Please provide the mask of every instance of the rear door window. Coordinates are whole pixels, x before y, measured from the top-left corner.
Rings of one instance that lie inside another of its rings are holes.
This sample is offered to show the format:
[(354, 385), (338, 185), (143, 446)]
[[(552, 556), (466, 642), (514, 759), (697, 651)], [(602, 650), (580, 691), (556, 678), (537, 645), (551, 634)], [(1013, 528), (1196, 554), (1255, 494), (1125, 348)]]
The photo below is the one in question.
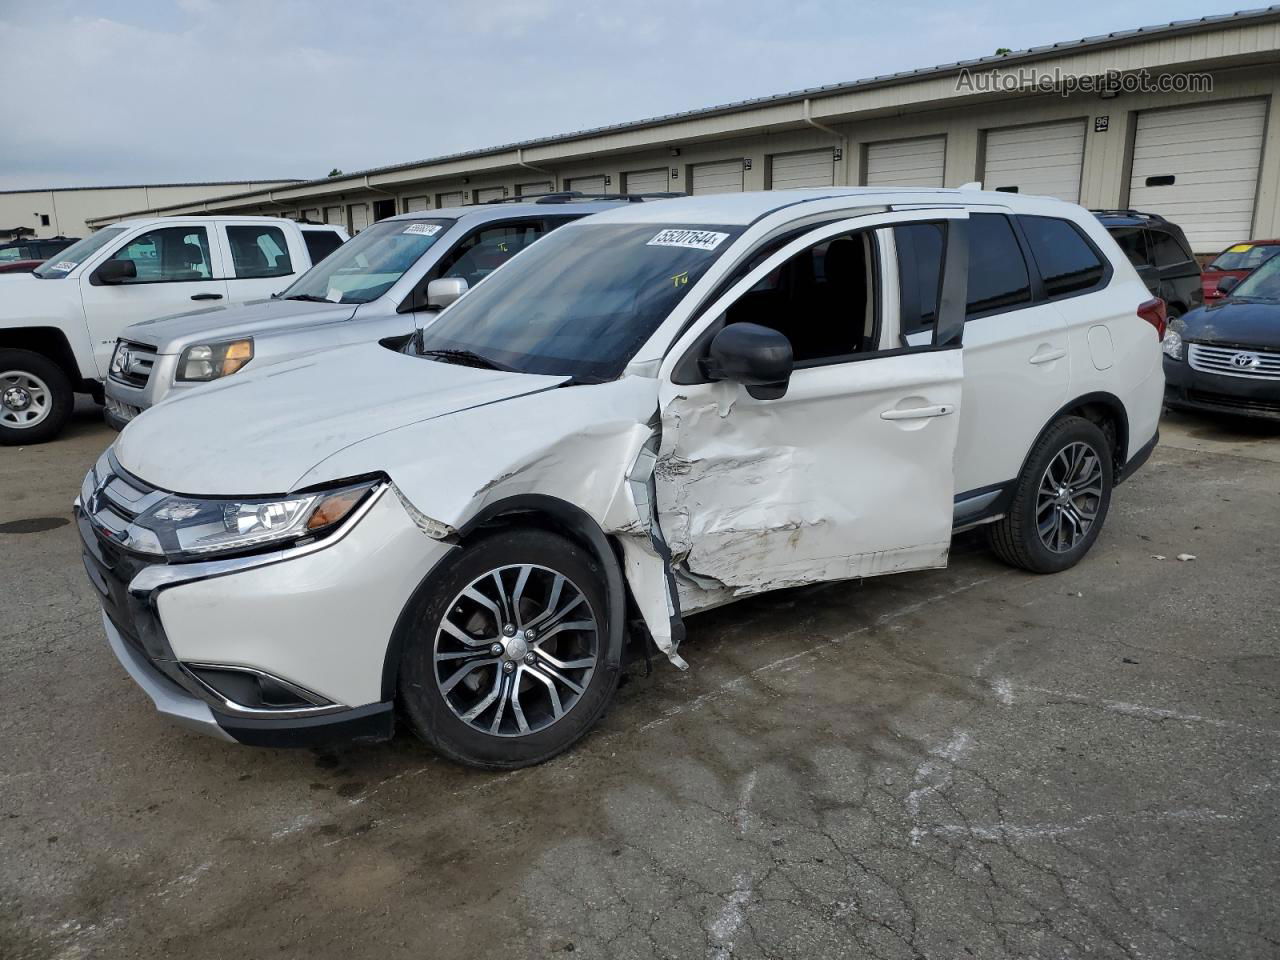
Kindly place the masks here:
[(966, 316), (972, 318), (1030, 303), (1031, 297), (1030, 277), (1023, 254), (1009, 219), (1003, 214), (978, 214), (969, 216), (969, 243), (968, 290)]
[(1067, 220), (1051, 217), (1022, 215), (1019, 220), (1044, 283), (1046, 295), (1051, 298), (1066, 296), (1087, 292), (1099, 286), (1106, 276), (1106, 268), (1100, 257), (1076, 226)]
[(303, 235), (312, 265), (321, 261), (340, 246), (344, 242), (337, 232), (329, 230), (303, 230)]

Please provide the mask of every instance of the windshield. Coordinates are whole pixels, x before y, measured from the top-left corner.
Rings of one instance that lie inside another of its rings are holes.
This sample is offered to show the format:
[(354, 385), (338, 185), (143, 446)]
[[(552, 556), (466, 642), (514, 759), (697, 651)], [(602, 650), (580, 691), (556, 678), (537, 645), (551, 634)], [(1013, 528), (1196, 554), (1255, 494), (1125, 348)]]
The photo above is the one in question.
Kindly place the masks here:
[(1280, 256), (1274, 256), (1252, 272), (1234, 288), (1230, 292), (1229, 296), (1235, 298), (1272, 299), (1280, 299)]
[(420, 344), (425, 351), (463, 351), (480, 356), (500, 367), (530, 373), (572, 376), (581, 380), (601, 381), (617, 377), (638, 348), (648, 339), (690, 289), (742, 231), (742, 226), (679, 226), (583, 223), (563, 227), (536, 243), (456, 303), (423, 331)]
[(1272, 245), (1259, 245), (1239, 244), (1227, 249), (1221, 254), (1209, 265), (1208, 269), (1215, 270), (1251, 270), (1259, 265), (1280, 251), (1280, 246)]
[(43, 279), (59, 279), (64, 277), (101, 248), (125, 231), (125, 227), (112, 227), (103, 229), (71, 245), (40, 266), (34, 271), (34, 275)]
[(320, 299), (338, 303), (367, 303), (379, 297), (400, 279), (438, 239), (454, 221), (450, 218), (383, 221), (367, 228), (300, 277), (279, 296), (285, 299)]

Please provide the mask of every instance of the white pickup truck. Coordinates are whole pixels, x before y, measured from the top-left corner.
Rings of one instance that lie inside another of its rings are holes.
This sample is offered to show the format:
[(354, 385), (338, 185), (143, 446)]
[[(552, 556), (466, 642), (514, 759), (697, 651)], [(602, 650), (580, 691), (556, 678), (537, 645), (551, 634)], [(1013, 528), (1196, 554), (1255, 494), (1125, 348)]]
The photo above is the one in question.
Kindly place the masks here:
[(30, 444), (50, 440), (62, 429), (72, 412), (74, 392), (91, 393), (99, 402), (119, 331), (136, 322), (226, 304), (268, 298), (348, 239), (342, 228), (267, 217), (219, 217), (195, 216), (128, 220), (110, 225), (60, 252), (33, 272), (0, 278), (0, 445)]

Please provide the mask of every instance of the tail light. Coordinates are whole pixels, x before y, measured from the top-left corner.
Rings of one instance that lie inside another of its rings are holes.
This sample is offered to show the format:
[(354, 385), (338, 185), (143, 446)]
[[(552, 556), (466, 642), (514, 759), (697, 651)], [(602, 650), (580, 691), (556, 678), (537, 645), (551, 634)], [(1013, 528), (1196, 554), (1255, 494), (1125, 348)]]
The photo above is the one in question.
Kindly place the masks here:
[(1156, 331), (1159, 340), (1163, 341), (1167, 326), (1166, 304), (1161, 298), (1154, 298), (1144, 302), (1137, 307), (1137, 315), (1142, 319), (1152, 325)]

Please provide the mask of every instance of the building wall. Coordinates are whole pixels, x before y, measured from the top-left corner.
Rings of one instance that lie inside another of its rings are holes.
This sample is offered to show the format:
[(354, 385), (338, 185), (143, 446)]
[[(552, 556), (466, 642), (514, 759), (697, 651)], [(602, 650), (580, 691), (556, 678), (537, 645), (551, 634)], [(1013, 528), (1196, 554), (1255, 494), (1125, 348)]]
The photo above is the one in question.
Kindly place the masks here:
[[(0, 192), (0, 228), (23, 226), (34, 228), (36, 237), (50, 237), (60, 235), (82, 237), (93, 230), (85, 221), (97, 217), (113, 217), (120, 212), (189, 203), (292, 183), (297, 181), (243, 182), (208, 184), (155, 185)], [(42, 226), (41, 215), (49, 216), (49, 226)]]

